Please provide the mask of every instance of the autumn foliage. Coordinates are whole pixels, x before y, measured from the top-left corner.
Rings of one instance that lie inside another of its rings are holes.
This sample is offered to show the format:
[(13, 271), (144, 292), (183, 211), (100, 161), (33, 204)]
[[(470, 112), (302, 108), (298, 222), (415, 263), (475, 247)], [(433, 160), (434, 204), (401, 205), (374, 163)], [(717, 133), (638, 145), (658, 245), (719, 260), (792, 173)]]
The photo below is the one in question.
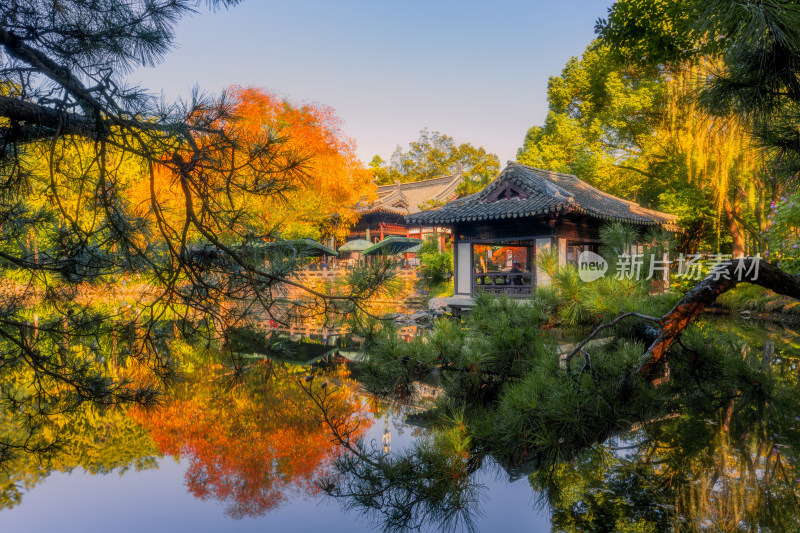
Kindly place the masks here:
[(361, 197), (375, 195), (371, 174), (355, 156), (355, 142), (341, 133), (341, 121), (330, 107), (318, 104), (295, 105), (261, 89), (235, 86), (229, 89), (230, 115), (214, 123), (229, 138), (235, 139), (237, 148), (217, 144), (215, 135), (195, 135), (195, 141), (204, 157), (193, 161), (196, 178), (188, 180), (182, 178), (179, 163), (172, 159), (153, 166), (152, 172), (135, 187), (134, 202), (140, 213), (149, 213), (163, 225), (169, 226), (176, 235), (180, 234), (188, 216), (191, 203), (197, 217), (202, 219), (204, 211), (227, 214), (227, 223), (219, 224), (215, 234), (219, 236), (251, 234), (280, 236), (284, 238), (305, 237), (344, 236), (355, 218), (353, 208)]
[[(301, 384), (306, 369), (265, 363), (234, 385), (222, 366), (204, 371), (205, 376), (186, 385), (176, 398), (157, 411), (136, 410), (133, 415), (149, 432), (162, 453), (185, 458), (190, 462), (185, 478), (188, 488), (197, 498), (219, 500), (227, 503), (226, 513), (237, 518), (262, 514), (279, 506), (287, 496), (298, 493), (312, 494), (317, 491), (313, 481), (342, 449), (334, 443), (328, 426), (322, 423), (321, 412)], [(355, 387), (344, 366), (317, 377), (310, 391), (325, 389), (333, 417), (349, 416), (346, 430), (355, 438), (361, 436), (372, 423), (366, 409), (355, 394)]]
[[(314, 236), (315, 231), (322, 229), (324, 233), (347, 233), (344, 227), (355, 220), (352, 208), (363, 195), (375, 194), (370, 174), (356, 157), (354, 140), (343, 135), (340, 128), (341, 122), (331, 107), (317, 104), (306, 104), (298, 107), (267, 92), (256, 88), (233, 87), (231, 91), (235, 96), (242, 135), (259, 134), (266, 128), (274, 135), (281, 139), (288, 156), (299, 163), (296, 180), (279, 201), (270, 202), (269, 211), (264, 211), (265, 222), (273, 224), (283, 221), (285, 233), (291, 235)], [(338, 215), (339, 227), (332, 227), (329, 218), (333, 215)]]

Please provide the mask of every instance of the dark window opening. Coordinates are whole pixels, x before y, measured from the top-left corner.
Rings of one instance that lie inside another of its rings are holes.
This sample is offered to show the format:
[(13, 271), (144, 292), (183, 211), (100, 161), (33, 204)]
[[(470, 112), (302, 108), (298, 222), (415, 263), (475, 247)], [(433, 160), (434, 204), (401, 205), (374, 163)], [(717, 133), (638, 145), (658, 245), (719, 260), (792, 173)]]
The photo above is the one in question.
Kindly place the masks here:
[(595, 253), (599, 253), (599, 243), (592, 243), (572, 241), (568, 241), (566, 251), (566, 260), (567, 264), (577, 265), (580, 254), (586, 251), (590, 251)]

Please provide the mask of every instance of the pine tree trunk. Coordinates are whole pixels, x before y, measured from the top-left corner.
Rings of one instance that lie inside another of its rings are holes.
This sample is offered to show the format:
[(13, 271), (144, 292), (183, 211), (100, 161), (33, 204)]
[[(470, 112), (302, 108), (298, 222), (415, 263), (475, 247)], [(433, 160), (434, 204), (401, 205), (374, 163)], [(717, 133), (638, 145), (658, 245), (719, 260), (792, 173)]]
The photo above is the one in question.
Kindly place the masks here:
[(740, 282), (747, 282), (761, 286), (782, 295), (800, 299), (800, 275), (792, 275), (759, 258), (749, 257), (738, 261), (733, 259), (719, 269), (719, 276), (709, 275), (688, 292), (660, 321), (661, 327), (645, 354), (639, 369), (642, 374), (650, 374), (654, 365), (663, 359), (672, 344), (692, 321), (699, 314), (721, 294), (733, 288)]

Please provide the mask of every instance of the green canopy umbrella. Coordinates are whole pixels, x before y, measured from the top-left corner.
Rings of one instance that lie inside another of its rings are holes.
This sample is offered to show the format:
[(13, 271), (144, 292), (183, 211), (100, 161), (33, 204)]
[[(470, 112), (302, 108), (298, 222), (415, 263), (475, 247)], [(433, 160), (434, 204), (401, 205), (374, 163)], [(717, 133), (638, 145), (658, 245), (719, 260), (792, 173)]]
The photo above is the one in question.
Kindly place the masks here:
[(403, 253), (421, 244), (423, 241), (418, 239), (396, 236), (391, 236), (363, 251), (364, 255), (374, 255), (378, 254), (391, 255)]
[(269, 249), (290, 249), (295, 250), (300, 257), (311, 257), (334, 256), (339, 256), (338, 252), (312, 239), (306, 238), (294, 239), (268, 242), (261, 245)]
[(367, 240), (363, 239), (358, 239), (356, 240), (348, 241), (337, 250), (341, 253), (358, 252), (362, 252), (367, 249), (373, 246), (373, 243)]

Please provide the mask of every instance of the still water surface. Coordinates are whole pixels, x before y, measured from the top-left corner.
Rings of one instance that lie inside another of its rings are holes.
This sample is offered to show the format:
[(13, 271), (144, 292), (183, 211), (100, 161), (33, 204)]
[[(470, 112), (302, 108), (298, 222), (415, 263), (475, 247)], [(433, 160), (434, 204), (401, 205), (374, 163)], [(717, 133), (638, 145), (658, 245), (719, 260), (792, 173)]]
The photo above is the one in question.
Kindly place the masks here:
[[(202, 500), (192, 495), (186, 487), (187, 460), (167, 456), (158, 460), (156, 468), (138, 472), (116, 470), (99, 476), (79, 469), (70, 473), (54, 472), (33, 489), (24, 493), (22, 503), (13, 508), (0, 511), (0, 530), (12, 532), (79, 531), (107, 531), (111, 523), (115, 532), (122, 533), (191, 531), (196, 532), (316, 531), (335, 532), (375, 532), (375, 525), (353, 513), (344, 512), (337, 502), (323, 496), (293, 495), (276, 508), (260, 515), (234, 519), (226, 514), (226, 503), (213, 500)], [(483, 515), (475, 518), (479, 531), (549, 531), (549, 516), (546, 511), (537, 510), (535, 494), (525, 478), (511, 482), (496, 469), (486, 468), (477, 474), (476, 482), (485, 485)], [(414, 427), (404, 423), (402, 415), (389, 415), (392, 449), (400, 450), (414, 439)], [(366, 437), (380, 444), (385, 430), (385, 414), (376, 418)]]
[[(303, 389), (309, 367), (256, 359), (243, 377), (232, 378), (229, 367), (198, 364), (164, 407), (155, 411), (86, 412), (84, 418), (63, 423), (63, 436), (73, 439), (55, 459), (24, 458), (0, 475), (0, 531), (137, 531), (304, 531), (349, 532), (382, 530), (381, 514), (370, 517), (343, 507), (347, 502), (320, 494), (318, 476), (331, 471), (333, 459), (344, 450), (335, 443)], [(488, 456), (467, 480), (477, 491), (477, 502), (467, 510), (477, 531), (610, 531), (629, 526), (631, 531), (657, 531), (670, 522), (670, 529), (725, 531), (748, 530), (783, 531), (799, 524), (797, 458), (782, 434), (738, 434), (714, 420), (688, 421), (672, 420), (664, 431), (629, 435), (625, 441), (610, 441), (583, 457), (551, 469), (539, 479), (526, 470), (512, 477)], [(379, 455), (387, 443), (390, 458), (429, 437), (428, 430), (413, 423), (415, 408), (386, 407), (366, 397), (343, 365), (332, 365), (317, 371), (315, 393), (334, 415), (353, 413), (351, 435), (364, 438)], [(733, 330), (743, 341), (759, 349), (768, 339), (775, 343), (782, 373), (798, 374), (798, 336), (793, 330), (774, 325), (717, 321), (712, 327)], [(707, 440), (686, 459), (676, 449), (691, 447), (695, 434)], [(800, 408), (777, 415), (799, 421), (786, 428), (800, 428)], [(306, 345), (299, 359), (314, 358)], [(327, 354), (327, 346), (311, 349)], [(648, 452), (653, 441), (662, 443)]]

